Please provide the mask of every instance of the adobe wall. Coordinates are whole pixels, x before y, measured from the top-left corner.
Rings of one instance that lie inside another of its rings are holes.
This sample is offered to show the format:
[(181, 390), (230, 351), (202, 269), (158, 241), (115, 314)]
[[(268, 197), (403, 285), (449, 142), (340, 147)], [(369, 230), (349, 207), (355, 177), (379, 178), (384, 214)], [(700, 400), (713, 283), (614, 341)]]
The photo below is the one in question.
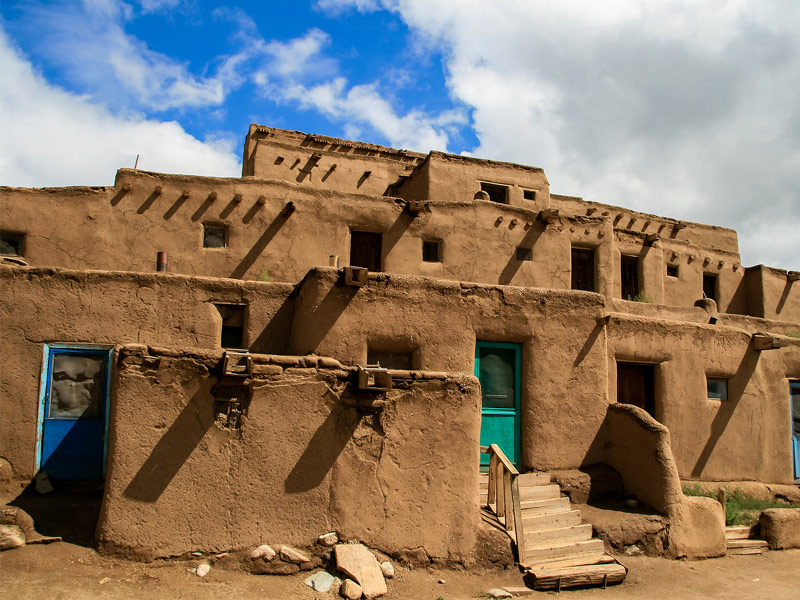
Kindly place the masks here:
[(0, 346), (7, 349), (0, 378), (0, 396), (3, 400), (3, 434), (0, 438), (0, 456), (11, 462), (16, 477), (23, 479), (34, 476), (39, 385), (45, 343), (121, 344), (134, 343), (168, 347), (219, 348), (221, 318), (213, 303), (247, 303), (250, 314), (246, 342), (259, 352), (281, 352), (285, 346), (291, 323), (291, 309), (285, 305), (293, 286), (167, 275), (108, 272), (81, 272), (50, 269), (0, 267), (0, 322)]
[(239, 430), (226, 429), (215, 417), (214, 386), (218, 381), (219, 353), (167, 355), (132, 346), (121, 349), (117, 370), (115, 410), (112, 415), (110, 465), (97, 537), (104, 548), (151, 558), (194, 551), (215, 552), (252, 547), (263, 543), (309, 545), (321, 534), (332, 530), (395, 556), (403, 550), (422, 548), (429, 557), (464, 562), (472, 555), (476, 543), (480, 390), (476, 379), (468, 375), (422, 380), (397, 380), (396, 389), (380, 396), (386, 405), (375, 414), (358, 409), (349, 402), (376, 397), (374, 393), (354, 392), (341, 369), (327, 368), (301, 358), (293, 365), (283, 357), (255, 356), (250, 405)]
[[(752, 307), (752, 315), (772, 320), (800, 322), (800, 281), (792, 281), (786, 271), (760, 265), (746, 269), (748, 282), (751, 287), (751, 295), (755, 300)], [(796, 331), (800, 336), (800, 328)]]
[[(793, 482), (790, 425), (789, 380), (800, 377), (800, 340), (783, 338), (788, 347), (758, 352), (752, 348), (751, 336), (757, 328), (751, 322), (749, 330), (723, 325), (693, 324), (659, 319), (659, 308), (653, 306), (650, 317), (612, 313), (607, 328), (608, 350), (609, 396), (616, 399), (616, 362), (648, 363), (655, 365), (655, 418), (671, 431), (672, 449), (681, 478), (713, 480), (751, 480), (786, 483)], [(728, 379), (728, 400), (707, 399), (706, 376)], [(740, 317), (740, 324), (751, 319)]]

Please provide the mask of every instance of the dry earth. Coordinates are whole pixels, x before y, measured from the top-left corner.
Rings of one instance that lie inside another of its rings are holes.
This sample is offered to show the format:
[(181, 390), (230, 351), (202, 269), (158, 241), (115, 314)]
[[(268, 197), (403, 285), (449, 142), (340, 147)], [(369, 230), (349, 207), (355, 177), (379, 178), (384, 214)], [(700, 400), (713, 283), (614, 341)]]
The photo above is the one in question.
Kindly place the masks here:
[[(21, 600), (45, 598), (62, 600), (102, 598), (113, 599), (170, 599), (213, 600), (264, 598), (334, 599), (338, 594), (315, 592), (302, 583), (309, 573), (292, 576), (259, 576), (215, 567), (202, 580), (190, 571), (199, 561), (159, 561), (145, 564), (104, 556), (84, 547), (62, 542), (49, 545), (33, 545), (0, 553), (0, 598)], [(627, 580), (620, 586), (603, 589), (570, 590), (561, 592), (568, 599), (642, 599), (747, 598), (794, 599), (800, 595), (800, 549), (780, 552), (769, 552), (761, 556), (736, 556), (704, 561), (687, 562), (637, 556), (622, 559), (630, 570)], [(397, 579), (389, 582), (389, 598), (450, 600), (486, 597), (486, 590), (499, 585), (522, 585), (522, 576), (515, 570), (483, 574), (446, 570), (397, 568)], [(556, 592), (535, 592), (533, 598), (549, 596)]]

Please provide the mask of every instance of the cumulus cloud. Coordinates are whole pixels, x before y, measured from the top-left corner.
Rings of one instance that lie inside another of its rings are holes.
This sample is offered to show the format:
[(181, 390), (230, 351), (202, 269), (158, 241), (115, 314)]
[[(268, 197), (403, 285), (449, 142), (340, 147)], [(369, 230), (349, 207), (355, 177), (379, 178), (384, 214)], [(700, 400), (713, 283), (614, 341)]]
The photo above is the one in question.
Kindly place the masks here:
[(139, 168), (157, 171), (222, 176), (238, 176), (242, 173), (239, 159), (230, 140), (220, 139), (203, 142), (191, 136), (177, 122), (161, 122), (132, 116), (128, 117), (115, 116), (103, 107), (92, 104), (88, 98), (70, 93), (49, 84), (33, 70), (29, 62), (10, 46), (5, 34), (0, 30), (0, 122), (0, 185), (20, 186), (111, 185), (117, 168), (134, 166), (136, 156), (140, 153)]
[(448, 110), (433, 114), (418, 110), (409, 110), (403, 114), (396, 110), (391, 97), (382, 92), (377, 82), (353, 85), (343, 76), (330, 77), (337, 72), (336, 62), (325, 56), (323, 51), (330, 41), (328, 35), (318, 29), (311, 29), (302, 36), (285, 42), (273, 41), (264, 46), (264, 52), (269, 58), (264, 68), (254, 75), (254, 80), (265, 96), (306, 109), (313, 109), (340, 123), (349, 136), (376, 134), (393, 146), (421, 151), (434, 149), (447, 150), (450, 134), (454, 128), (467, 124), (467, 118), (462, 110)]
[[(769, 261), (775, 266), (798, 268), (800, 236), (782, 234), (800, 229), (800, 106), (795, 95), (800, 86), (800, 4), (786, 0), (723, 0), (707, 3), (677, 0), (666, 3), (644, 3), (633, 0), (586, 1), (560, 0), (483, 2), (475, 0), (382, 0), (381, 6), (397, 12), (414, 33), (445, 56), (448, 88), (455, 99), (472, 107), (473, 128), (480, 142), (471, 154), (545, 167), (554, 191), (664, 215), (736, 228), (739, 232), (744, 263)], [(329, 1), (328, 9), (358, 8), (356, 1)]]

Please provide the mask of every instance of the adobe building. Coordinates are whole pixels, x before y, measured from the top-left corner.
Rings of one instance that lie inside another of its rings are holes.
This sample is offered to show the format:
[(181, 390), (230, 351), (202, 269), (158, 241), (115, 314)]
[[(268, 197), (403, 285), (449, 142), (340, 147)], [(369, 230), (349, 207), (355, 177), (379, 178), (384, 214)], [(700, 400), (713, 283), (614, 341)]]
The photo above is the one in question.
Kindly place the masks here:
[[(245, 142), (242, 178), (218, 178), (119, 170), (113, 187), (0, 188), (2, 346), (6, 349), (0, 380), (4, 420), (0, 448), (9, 480), (28, 481), (43, 470), (54, 480), (104, 479), (106, 488), (96, 538), (105, 549), (149, 557), (246, 548), (271, 538), (301, 545), (332, 529), (390, 554), (470, 563), (487, 540), (480, 515), (479, 471), (495, 443), (512, 478), (536, 472), (571, 473), (600, 465), (618, 474), (618, 494), (636, 498), (669, 521), (660, 548), (669, 556), (711, 556), (724, 553), (724, 523), (716, 500), (683, 497), (680, 480), (751, 481), (794, 487), (800, 476), (800, 273), (740, 263), (736, 232), (554, 194), (542, 169), (437, 152), (424, 154), (252, 124)], [(516, 526), (519, 560), (538, 547)], [(514, 491), (523, 512), (536, 494)]]

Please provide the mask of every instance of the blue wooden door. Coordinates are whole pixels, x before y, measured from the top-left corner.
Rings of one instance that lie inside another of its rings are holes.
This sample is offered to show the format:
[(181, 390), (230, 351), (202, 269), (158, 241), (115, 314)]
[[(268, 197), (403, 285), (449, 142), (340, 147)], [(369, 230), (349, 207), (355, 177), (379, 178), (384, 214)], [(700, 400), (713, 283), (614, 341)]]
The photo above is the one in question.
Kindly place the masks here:
[(112, 349), (95, 346), (61, 346), (45, 345), (39, 415), (40, 426), (37, 465), (40, 470), (46, 471), (52, 480), (101, 480), (105, 474), (107, 446), (108, 406), (110, 371)]
[(792, 444), (794, 460), (794, 479), (800, 479), (800, 381), (790, 381), (791, 404), (792, 424)]
[[(518, 466), (521, 457), (520, 450), (521, 348), (521, 344), (482, 341), (476, 343), (475, 364), (475, 375), (479, 378), (482, 390), (482, 412), (480, 442), (484, 447), (494, 443), (499, 445), (511, 462)], [(488, 465), (488, 455), (481, 454), (481, 466)]]

